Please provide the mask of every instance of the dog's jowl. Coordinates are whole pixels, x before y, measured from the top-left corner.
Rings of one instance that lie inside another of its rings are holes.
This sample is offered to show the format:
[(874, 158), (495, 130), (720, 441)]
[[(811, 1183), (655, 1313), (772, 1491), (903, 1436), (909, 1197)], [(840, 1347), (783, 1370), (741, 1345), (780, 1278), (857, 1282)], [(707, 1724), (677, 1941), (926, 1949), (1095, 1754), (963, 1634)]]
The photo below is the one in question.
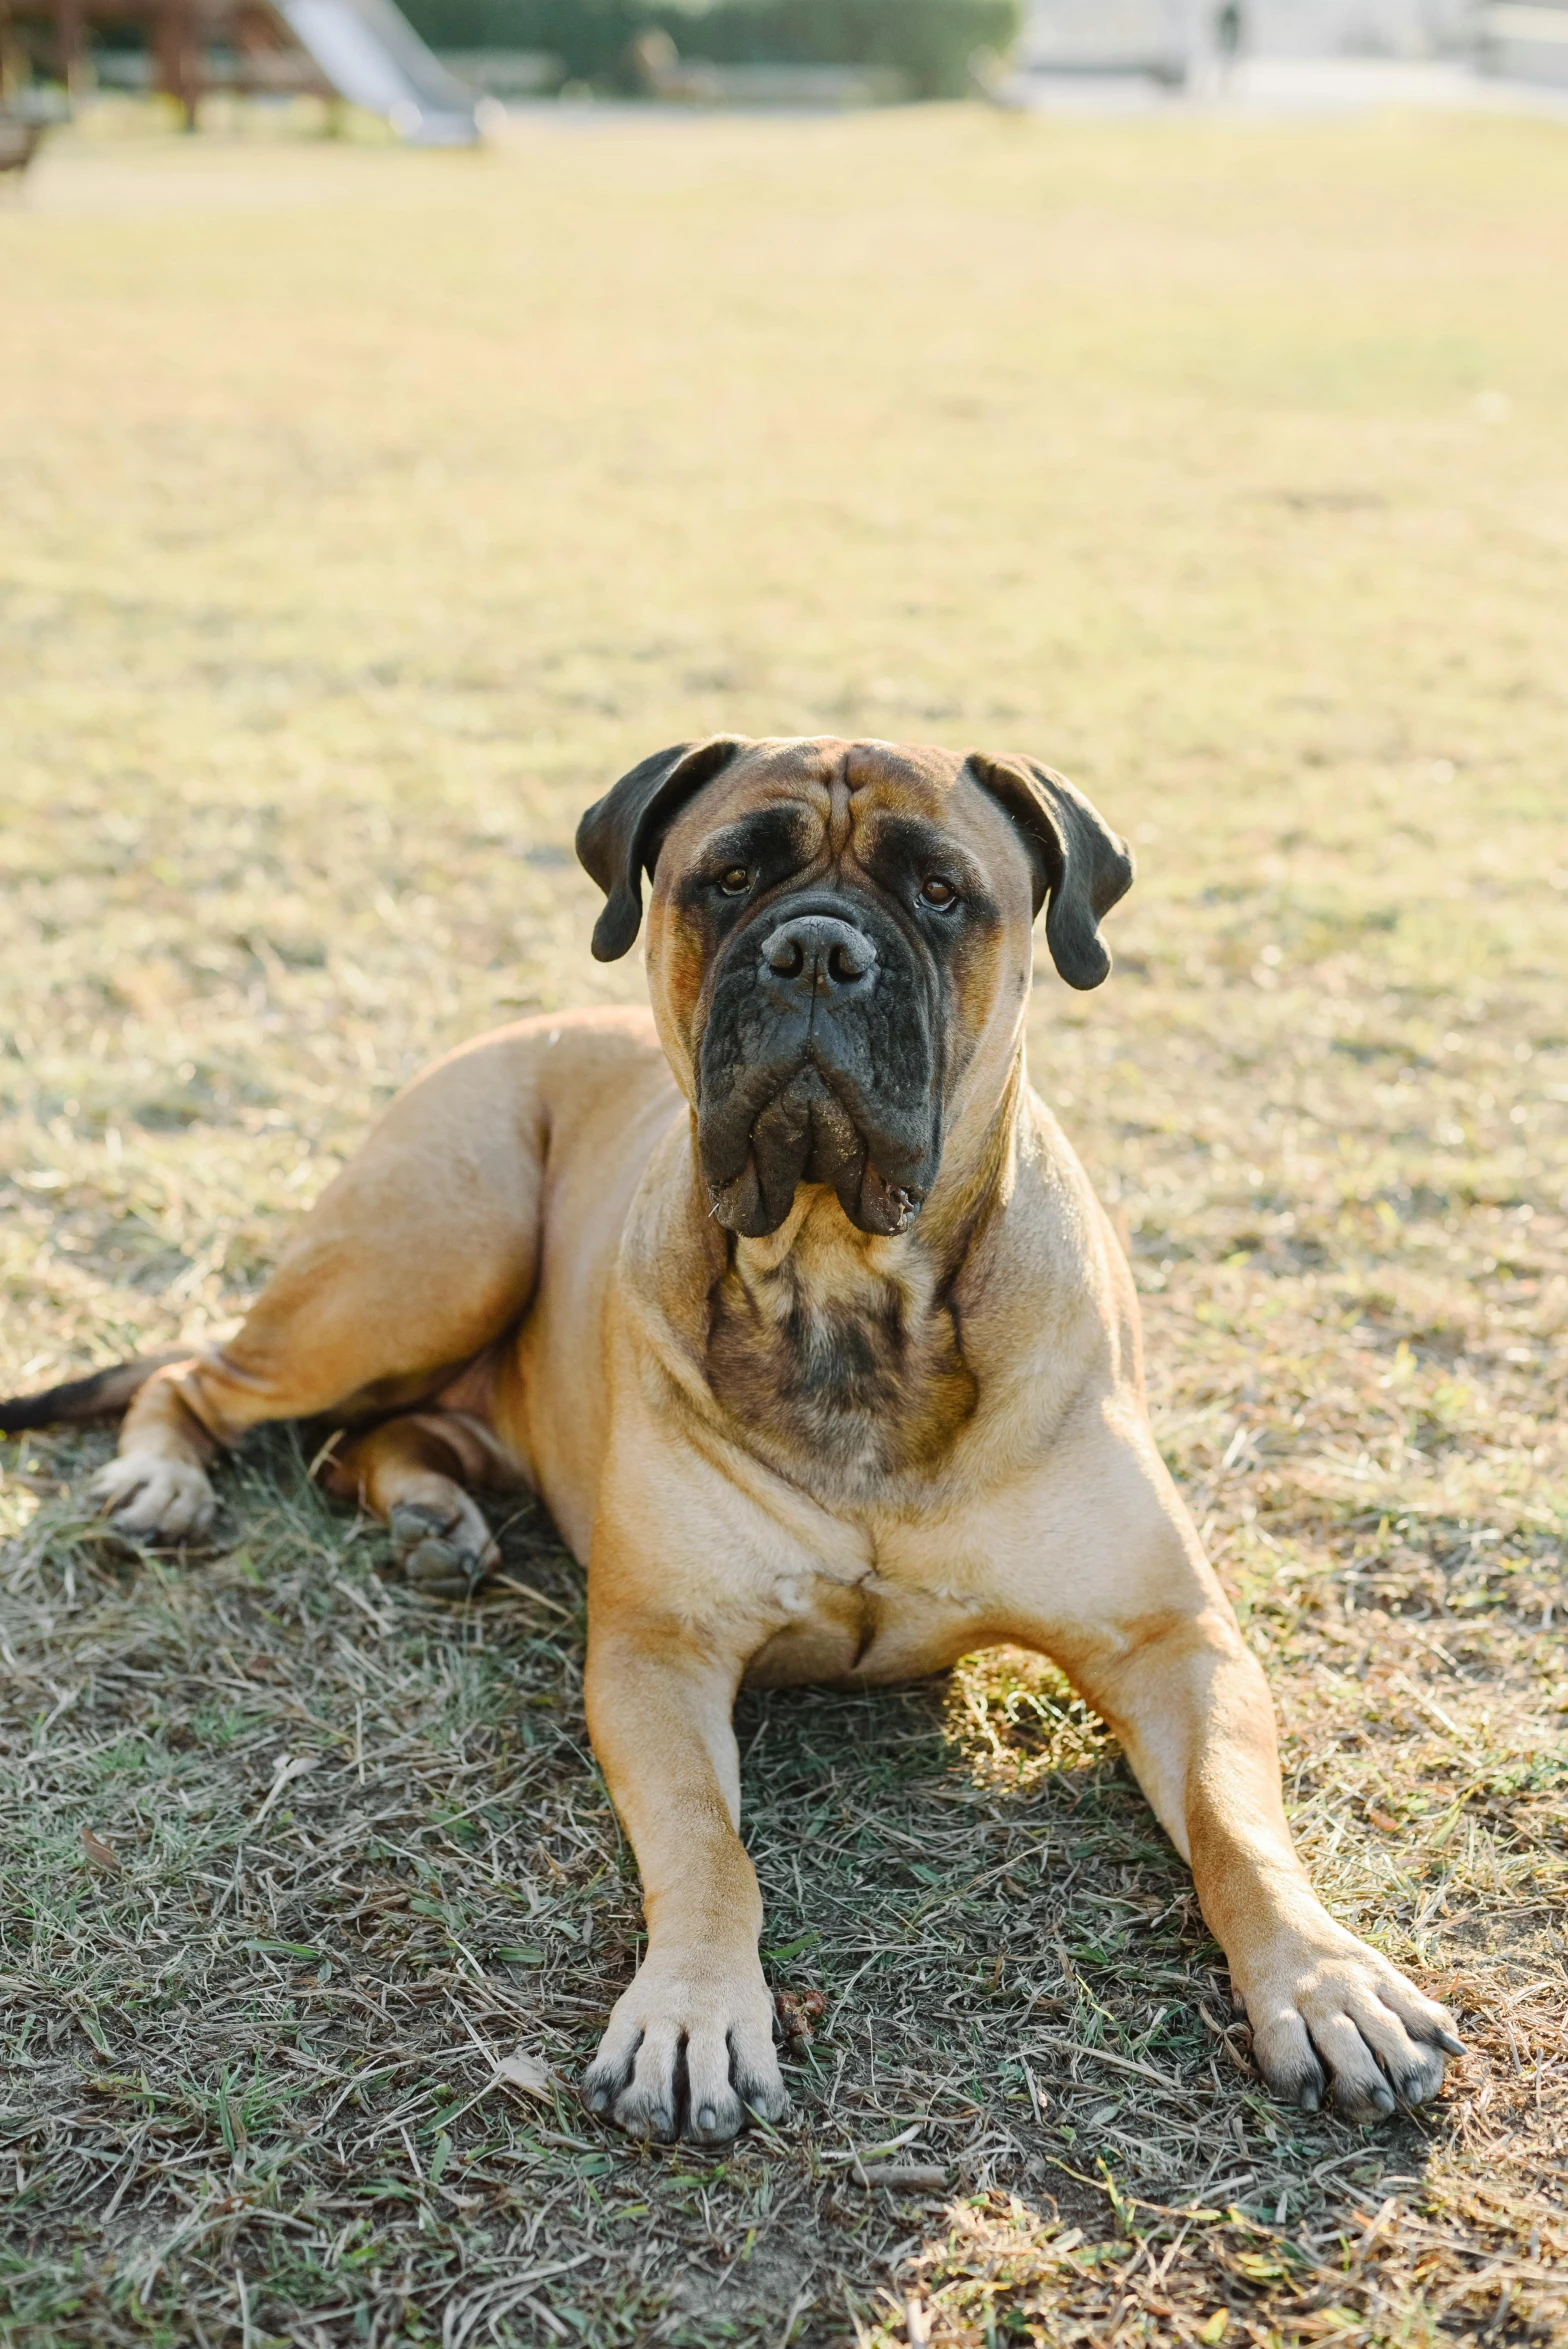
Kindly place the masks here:
[(1295, 1853), (1284, 1816), (1268, 1692), (1149, 1434), (1129, 1270), (1083, 1173), (1025, 1073), (1023, 1038), (1037, 913), (1061, 977), (1090, 988), (1110, 969), (1100, 924), (1133, 877), (1127, 850), (1076, 790), (1033, 760), (873, 742), (715, 738), (646, 759), (586, 813), (577, 847), (606, 898), (593, 943), (602, 960), (628, 953), (644, 918), (653, 1014), (606, 1011), (514, 1025), (449, 1056), (403, 1093), (310, 1215), (236, 1338), (208, 1356), (131, 1365), (0, 1409), (12, 1429), (125, 1409), (118, 1456), (98, 1478), (99, 1499), (129, 1533), (175, 1540), (210, 1524), (214, 1452), (263, 1420), (322, 1416), (345, 1432), (326, 1474), (388, 1522), (405, 1572), (431, 1590), (466, 1592), (494, 1554), (475, 1491), (516, 1481), (539, 1492), (589, 1575), (589, 1728), (643, 1873), (649, 1944), (586, 2076), (591, 2106), (634, 2133), (719, 2140), (786, 2109), (758, 1948), (761, 1902), (741, 1839), (733, 1703), (740, 1682), (881, 1681), (938, 1670), (982, 1644), (1013, 1641), (1052, 1656), (1112, 1728), (1196, 1886), (1252, 2022), (1256, 2062), (1280, 2095), (1364, 2119), (1433, 2097), (1457, 2042), (1446, 2013), (1325, 1913)]

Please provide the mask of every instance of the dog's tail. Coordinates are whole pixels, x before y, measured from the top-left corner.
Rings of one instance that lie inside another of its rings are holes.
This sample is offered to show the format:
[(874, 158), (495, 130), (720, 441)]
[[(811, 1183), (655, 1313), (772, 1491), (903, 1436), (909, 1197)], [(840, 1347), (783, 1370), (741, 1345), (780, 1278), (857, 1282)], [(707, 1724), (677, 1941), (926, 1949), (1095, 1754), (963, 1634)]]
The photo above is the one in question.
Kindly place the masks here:
[(79, 1424), (120, 1414), (125, 1410), (147, 1379), (161, 1367), (189, 1358), (191, 1348), (181, 1348), (136, 1358), (90, 1375), (58, 1384), (36, 1395), (0, 1399), (0, 1435), (16, 1434), (57, 1425)]

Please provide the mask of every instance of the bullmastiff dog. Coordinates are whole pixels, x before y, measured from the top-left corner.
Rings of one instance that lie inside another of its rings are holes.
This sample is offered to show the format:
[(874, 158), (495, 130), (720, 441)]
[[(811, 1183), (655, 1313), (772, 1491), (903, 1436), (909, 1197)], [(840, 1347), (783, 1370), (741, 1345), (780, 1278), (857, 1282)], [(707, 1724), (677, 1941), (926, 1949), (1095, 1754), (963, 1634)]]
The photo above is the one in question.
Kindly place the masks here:
[(1132, 881), (1130, 854), (1077, 789), (1033, 759), (867, 741), (717, 737), (664, 749), (627, 773), (582, 819), (577, 851), (605, 896), (592, 951), (618, 959), (638, 937), (646, 876), (651, 1007), (524, 1020), (456, 1051), (407, 1088), (309, 1215), (235, 1338), (198, 1358), (134, 1364), (0, 1411), (11, 1428), (130, 1405), (96, 1496), (129, 1535), (172, 1542), (210, 1525), (212, 1456), (263, 1421), (322, 1417), (344, 1432), (327, 1475), (386, 1523), (407, 1576), (432, 1592), (467, 1592), (495, 1558), (475, 1491), (521, 1482), (540, 1495), (588, 1576), (587, 1713), (593, 1744), (641, 1869), (649, 1940), (584, 2081), (589, 2105), (634, 2135), (716, 2142), (788, 2110), (759, 1953), (760, 1893), (742, 1838), (733, 1704), (740, 1685), (873, 1684), (932, 1674), (987, 1643), (1015, 1643), (1052, 1658), (1113, 1731), (1195, 1885), (1250, 2021), (1256, 2066), (1280, 2097), (1363, 2121), (1434, 2097), (1457, 2041), (1448, 2014), (1324, 1910), (1295, 1851), (1282, 1804), (1271, 1697), (1150, 1433), (1133, 1281), (1088, 1179), (1025, 1072), (1024, 1035), (1036, 914), (1061, 977), (1087, 990), (1110, 970), (1100, 922)]

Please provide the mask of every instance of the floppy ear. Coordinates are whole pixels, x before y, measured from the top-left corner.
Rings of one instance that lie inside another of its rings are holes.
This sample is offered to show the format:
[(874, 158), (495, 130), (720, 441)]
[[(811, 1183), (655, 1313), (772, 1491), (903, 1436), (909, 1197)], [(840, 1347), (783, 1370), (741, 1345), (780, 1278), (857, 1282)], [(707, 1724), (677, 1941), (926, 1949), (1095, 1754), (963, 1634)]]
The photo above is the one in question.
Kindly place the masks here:
[(638, 763), (583, 815), (575, 837), (576, 854), (587, 871), (607, 896), (593, 934), (592, 953), (600, 962), (618, 959), (630, 950), (639, 931), (642, 909), (641, 886), (644, 870), (651, 876), (662, 836), (681, 806), (727, 765), (748, 742), (744, 736), (718, 736), (668, 747)]
[(1129, 845), (1109, 829), (1090, 802), (1059, 774), (1030, 759), (970, 753), (967, 764), (977, 780), (1003, 808), (1019, 829), (1035, 870), (1034, 910), (1049, 896), (1045, 935), (1057, 971), (1072, 986), (1083, 991), (1101, 984), (1111, 969), (1111, 959), (1098, 930), (1099, 921), (1130, 888), (1135, 867)]

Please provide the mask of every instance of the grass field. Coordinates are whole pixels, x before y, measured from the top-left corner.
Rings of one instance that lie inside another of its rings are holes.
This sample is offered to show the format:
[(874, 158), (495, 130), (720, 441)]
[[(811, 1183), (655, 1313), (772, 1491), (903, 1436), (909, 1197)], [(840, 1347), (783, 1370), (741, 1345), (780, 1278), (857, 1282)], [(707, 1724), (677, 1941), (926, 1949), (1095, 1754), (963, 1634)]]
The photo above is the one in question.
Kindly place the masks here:
[[(839, 121), (538, 121), (485, 157), (135, 135), (61, 138), (0, 221), (0, 867), (0, 1392), (226, 1323), (378, 1104), (433, 1052), (519, 1011), (638, 989), (587, 958), (593, 893), (568, 856), (577, 811), (641, 752), (690, 732), (833, 730), (1027, 749), (1066, 768), (1140, 849), (1107, 988), (1072, 998), (1040, 959), (1032, 1064), (1121, 1222), (1143, 1291), (1160, 1436), (1273, 1677), (1294, 1820), (1332, 1907), (1461, 2012), (1470, 2050), (1433, 2115), (1364, 2132), (1269, 2105), (1187, 1883), (1100, 1728), (1041, 1663), (995, 1654), (908, 1692), (746, 1699), (741, 1734), (774, 1983), (827, 1996), (817, 2039), (789, 2066), (798, 2122), (719, 2158), (632, 2147), (583, 2118), (570, 2087), (636, 1954), (636, 1885), (583, 1735), (581, 1578), (535, 1514), (509, 1524), (506, 1580), (460, 1611), (386, 1580), (383, 1537), (315, 1497), (300, 1446), (275, 1434), (233, 1464), (211, 1553), (136, 1556), (106, 1536), (80, 1498), (108, 1436), (6, 1444), (0, 1494), (8, 1708), (0, 1905), (0, 2337), (12, 2344), (494, 2344), (1517, 2343), (1568, 2339), (1564, 1375), (1568, 1359), (1567, 640), (1568, 136), (1514, 120), (1072, 126), (941, 109)], [(850, 2157), (892, 2145), (942, 2187), (864, 2186)], [(495, 2059), (523, 2049), (543, 2088), (498, 2083)]]

